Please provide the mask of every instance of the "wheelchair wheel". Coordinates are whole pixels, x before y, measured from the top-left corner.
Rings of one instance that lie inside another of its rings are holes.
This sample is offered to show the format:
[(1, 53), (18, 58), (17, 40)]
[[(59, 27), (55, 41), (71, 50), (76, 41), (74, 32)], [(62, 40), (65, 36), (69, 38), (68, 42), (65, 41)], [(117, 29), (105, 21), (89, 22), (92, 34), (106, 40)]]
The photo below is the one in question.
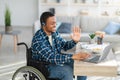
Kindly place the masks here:
[(17, 70), (16, 71), (13, 75), (12, 80), (46, 80), (46, 79), (42, 73), (38, 70), (37, 69), (30, 66), (26, 66), (22, 67)]

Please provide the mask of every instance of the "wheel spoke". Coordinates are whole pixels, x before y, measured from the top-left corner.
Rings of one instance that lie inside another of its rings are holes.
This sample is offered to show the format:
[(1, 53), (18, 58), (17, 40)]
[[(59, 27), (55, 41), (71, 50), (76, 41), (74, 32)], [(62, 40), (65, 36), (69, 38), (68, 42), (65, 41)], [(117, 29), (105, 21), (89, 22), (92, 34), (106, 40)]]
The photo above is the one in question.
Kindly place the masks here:
[(28, 66), (24, 66), (26, 67), (23, 67), (17, 70), (14, 74), (12, 78), (12, 80), (46, 80), (42, 73), (36, 69), (32, 67)]

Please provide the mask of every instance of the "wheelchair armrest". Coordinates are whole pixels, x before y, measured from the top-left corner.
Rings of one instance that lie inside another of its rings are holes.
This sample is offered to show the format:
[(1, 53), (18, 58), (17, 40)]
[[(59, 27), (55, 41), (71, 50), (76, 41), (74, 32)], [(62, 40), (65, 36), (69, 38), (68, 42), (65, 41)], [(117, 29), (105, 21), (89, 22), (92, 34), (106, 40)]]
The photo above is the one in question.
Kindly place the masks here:
[(19, 46), (20, 45), (25, 45), (26, 49), (28, 49), (28, 47), (26, 43), (25, 42), (21, 42), (16, 44)]

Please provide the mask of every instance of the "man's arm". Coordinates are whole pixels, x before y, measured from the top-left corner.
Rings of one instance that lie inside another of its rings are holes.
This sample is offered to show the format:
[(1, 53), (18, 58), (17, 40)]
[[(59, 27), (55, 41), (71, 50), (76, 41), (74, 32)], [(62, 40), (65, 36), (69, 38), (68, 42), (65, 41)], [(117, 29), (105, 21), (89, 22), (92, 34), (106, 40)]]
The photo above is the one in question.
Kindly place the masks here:
[(89, 54), (80, 52), (75, 54), (58, 54), (60, 53), (55, 54), (50, 48), (49, 50), (49, 47), (44, 46), (46, 45), (41, 46), (38, 44), (36, 44), (36, 48), (34, 45), (33, 47), (33, 51), (36, 50), (37, 50), (39, 56), (42, 56), (43, 61), (49, 62), (53, 64), (60, 64), (69, 63), (73, 61), (74, 60), (82, 60), (89, 57), (90, 55)]
[[(44, 43), (42, 44), (43, 43), (38, 41), (36, 42), (32, 45), (32, 51), (34, 56), (34, 52), (37, 52), (38, 56), (41, 56), (44, 61), (49, 62), (55, 64), (62, 64), (71, 62), (73, 59), (72, 58), (72, 54), (66, 54), (68, 55), (64, 54), (54, 53), (54, 51), (49, 48), (51, 47), (46, 46)], [(37, 57), (37, 56), (36, 55), (36, 57)]]
[(71, 36), (72, 40), (71, 41), (67, 41), (60, 37), (58, 33), (57, 35), (59, 36), (57, 37), (59, 41), (61, 41), (62, 50), (63, 48), (65, 51), (70, 49), (74, 47), (76, 44), (76, 43), (80, 41), (80, 36), (81, 36), (80, 32), (81, 34), (81, 29), (78, 27), (73, 27), (73, 32)]
[(62, 49), (66, 51), (72, 48), (76, 45), (76, 42), (73, 40), (67, 41), (64, 39), (57, 33), (57, 35), (56, 40), (57, 38), (56, 43), (57, 44), (61, 46), (61, 50)]

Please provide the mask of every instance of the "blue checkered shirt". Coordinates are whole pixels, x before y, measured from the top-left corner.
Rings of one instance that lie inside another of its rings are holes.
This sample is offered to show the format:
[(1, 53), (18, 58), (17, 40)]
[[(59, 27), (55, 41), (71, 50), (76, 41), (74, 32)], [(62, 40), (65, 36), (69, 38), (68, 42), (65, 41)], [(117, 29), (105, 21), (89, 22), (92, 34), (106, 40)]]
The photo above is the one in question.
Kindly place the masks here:
[(65, 50), (65, 51), (70, 49), (74, 47), (76, 44), (73, 40), (69, 41), (64, 40), (66, 39), (61, 38), (59, 34), (57, 33), (59, 32), (56, 32), (52, 33), (52, 37), (53, 43), (52, 41), (53, 45), (51, 46), (49, 42), (48, 37), (44, 31), (42, 30), (44, 29), (41, 29), (37, 31), (34, 36), (32, 42), (31, 46), (32, 50), (32, 58), (36, 60), (44, 61), (49, 62), (55, 64), (63, 64), (68, 63), (72, 61), (73, 61), (71, 57), (72, 57), (72, 54), (67, 54), (61, 53), (61, 50)]

